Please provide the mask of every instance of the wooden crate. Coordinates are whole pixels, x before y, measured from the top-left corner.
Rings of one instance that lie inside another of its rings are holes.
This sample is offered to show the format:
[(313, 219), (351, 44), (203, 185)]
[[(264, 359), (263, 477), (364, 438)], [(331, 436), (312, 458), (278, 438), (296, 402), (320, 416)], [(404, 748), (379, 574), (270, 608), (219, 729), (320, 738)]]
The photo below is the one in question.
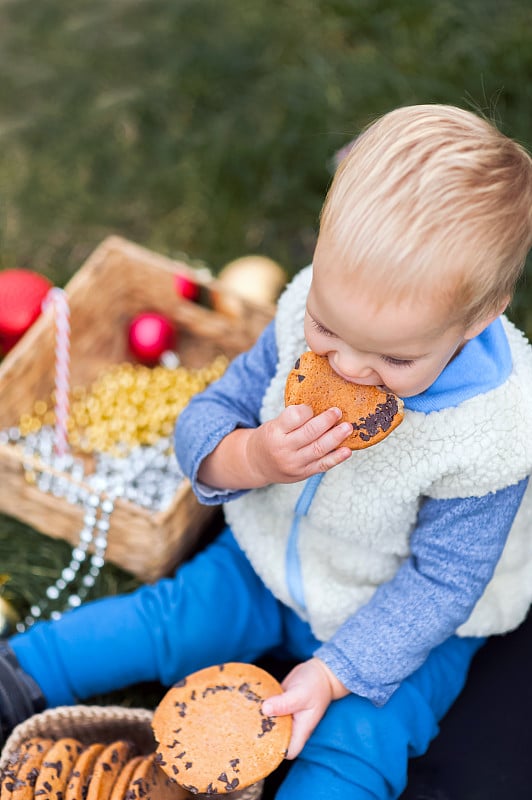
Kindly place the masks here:
[[(230, 359), (252, 345), (273, 314), (273, 309), (239, 301), (240, 315), (228, 317), (203, 305), (184, 300), (177, 295), (173, 284), (175, 272), (187, 273), (198, 282), (198, 274), (182, 263), (164, 257), (118, 237), (109, 237), (97, 248), (65, 287), (69, 300), (71, 316), (71, 385), (89, 386), (106, 367), (129, 360), (127, 349), (127, 323), (137, 313), (149, 310), (161, 312), (176, 322), (179, 330), (179, 357), (186, 367), (203, 367), (217, 355), (224, 354)], [(111, 518), (107, 554), (107, 559), (144, 580), (151, 581), (167, 573), (195, 547), (202, 531), (213, 516), (214, 510), (197, 502), (188, 481), (183, 481), (166, 511), (153, 512), (122, 499), (117, 500)], [(44, 313), (0, 364), (0, 430), (17, 425), (22, 413), (30, 413), (35, 401), (50, 396), (54, 379), (54, 328), (52, 314)], [(51, 536), (77, 544), (83, 513), (79, 506), (39, 490), (25, 480), (21, 452), (14, 445), (0, 445), (0, 510)], [(202, 292), (228, 292), (218, 281), (203, 280)]]

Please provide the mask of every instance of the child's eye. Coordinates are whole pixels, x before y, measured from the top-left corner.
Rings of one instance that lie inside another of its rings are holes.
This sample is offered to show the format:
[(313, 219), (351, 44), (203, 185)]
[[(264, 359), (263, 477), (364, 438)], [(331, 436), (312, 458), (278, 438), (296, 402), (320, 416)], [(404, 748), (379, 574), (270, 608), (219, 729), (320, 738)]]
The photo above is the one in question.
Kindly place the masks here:
[(313, 325), (320, 334), (327, 336), (334, 336), (334, 335), (330, 330), (326, 328), (319, 322), (314, 319), (312, 319), (312, 323)]
[(387, 356), (381, 356), (382, 360), (389, 364), (393, 366), (402, 367), (406, 367), (414, 365), (415, 361), (413, 360), (407, 360), (399, 359)]

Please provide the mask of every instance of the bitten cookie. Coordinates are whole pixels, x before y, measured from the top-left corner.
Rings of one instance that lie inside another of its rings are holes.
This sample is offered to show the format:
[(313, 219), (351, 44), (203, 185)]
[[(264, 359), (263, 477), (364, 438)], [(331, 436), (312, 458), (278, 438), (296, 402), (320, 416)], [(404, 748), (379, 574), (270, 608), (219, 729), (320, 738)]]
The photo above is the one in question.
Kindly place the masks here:
[(211, 795), (222, 794), (246, 788), (271, 773), (285, 757), (291, 735), (292, 716), (268, 717), (261, 712), (262, 701), (282, 692), (280, 684), (268, 673), (253, 665), (233, 662), (207, 668), (192, 674), (169, 690), (155, 711), (152, 724), (157, 744), (157, 762), (168, 775), (189, 792)]
[(354, 450), (364, 449), (379, 442), (391, 433), (401, 422), (404, 416), (403, 401), (391, 392), (382, 390), (375, 386), (359, 385), (346, 381), (335, 373), (325, 356), (320, 356), (310, 350), (301, 355), (288, 375), (285, 388), (285, 405), (308, 404), (316, 415), (334, 406), (342, 411), (342, 422), (347, 421), (351, 423), (354, 431), (340, 444)]

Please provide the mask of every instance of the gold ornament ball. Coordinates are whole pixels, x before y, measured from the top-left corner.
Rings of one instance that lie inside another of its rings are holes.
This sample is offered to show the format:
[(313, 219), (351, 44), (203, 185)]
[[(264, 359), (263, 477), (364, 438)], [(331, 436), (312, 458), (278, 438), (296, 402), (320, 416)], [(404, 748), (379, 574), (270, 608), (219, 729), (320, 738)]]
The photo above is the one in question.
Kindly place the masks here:
[(231, 316), (239, 316), (241, 312), (241, 305), (238, 298), (261, 305), (269, 305), (275, 303), (287, 281), (287, 275), (284, 269), (275, 261), (267, 257), (258, 255), (248, 255), (229, 262), (223, 267), (218, 276), (217, 280), (228, 292), (212, 292), (212, 303), (216, 310)]
[(0, 638), (4, 638), (15, 632), (17, 622), (19, 622), (20, 618), (17, 612), (11, 604), (2, 596), (0, 596)]

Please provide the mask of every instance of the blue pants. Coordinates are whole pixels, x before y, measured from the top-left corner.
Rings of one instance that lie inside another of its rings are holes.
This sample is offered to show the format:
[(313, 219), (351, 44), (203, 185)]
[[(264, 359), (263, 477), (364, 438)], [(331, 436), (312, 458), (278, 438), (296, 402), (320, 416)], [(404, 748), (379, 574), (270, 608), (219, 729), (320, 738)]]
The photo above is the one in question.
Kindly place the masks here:
[[(307, 660), (319, 645), (308, 625), (277, 600), (263, 584), (227, 529), (213, 544), (179, 569), (175, 576), (143, 587), (131, 594), (97, 600), (68, 613), (56, 622), (42, 622), (10, 641), (22, 667), (38, 682), (50, 706), (68, 704), (136, 683), (156, 680), (168, 686), (194, 670), (223, 661), (254, 661), (265, 653), (281, 646), (289, 657)], [(385, 706), (378, 708), (366, 699), (353, 694), (332, 703), (290, 771), (277, 796), (278, 800), (377, 800), (397, 798), (406, 784), (408, 757), (423, 754), (438, 730), (438, 722), (456, 698), (464, 683), (471, 659), (484, 640), (452, 637), (433, 651), (422, 667), (402, 684)]]

